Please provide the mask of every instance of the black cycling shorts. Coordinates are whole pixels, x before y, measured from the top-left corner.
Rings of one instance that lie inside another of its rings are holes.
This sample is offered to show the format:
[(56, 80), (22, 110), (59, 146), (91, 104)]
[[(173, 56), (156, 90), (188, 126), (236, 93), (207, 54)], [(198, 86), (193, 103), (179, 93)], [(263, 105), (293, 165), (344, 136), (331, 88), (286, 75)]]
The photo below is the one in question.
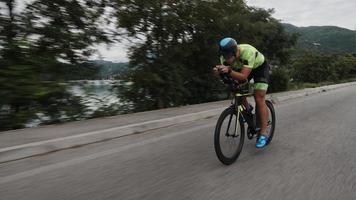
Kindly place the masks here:
[(270, 67), (267, 61), (265, 61), (262, 65), (252, 70), (248, 78), (249, 82), (252, 79), (254, 79), (254, 82), (257, 83), (264, 83), (268, 84), (270, 79), (270, 77), (269, 73)]

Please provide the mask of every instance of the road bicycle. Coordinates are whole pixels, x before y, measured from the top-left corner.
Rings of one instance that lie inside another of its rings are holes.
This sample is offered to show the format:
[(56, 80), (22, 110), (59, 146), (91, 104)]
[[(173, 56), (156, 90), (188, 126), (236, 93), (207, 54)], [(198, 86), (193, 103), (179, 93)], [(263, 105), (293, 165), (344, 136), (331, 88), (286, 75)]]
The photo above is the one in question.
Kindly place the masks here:
[[(231, 105), (222, 112), (217, 122), (214, 137), (214, 143), (215, 151), (219, 160), (225, 165), (229, 165), (235, 162), (238, 158), (242, 150), (244, 142), (245, 134), (246, 133), (247, 138), (251, 140), (259, 136), (260, 132), (259, 124), (258, 113), (252, 111), (251, 109), (247, 110), (243, 103), (243, 99), (246, 97), (253, 96), (252, 86), (247, 81), (240, 83), (234, 80), (227, 74), (221, 74), (221, 79), (229, 88), (233, 97), (231, 103)], [(274, 107), (272, 101), (266, 100), (269, 115), (267, 127), (267, 132), (268, 136), (267, 145), (272, 141), (275, 129), (276, 119)], [(245, 129), (245, 124), (247, 125), (247, 129)]]

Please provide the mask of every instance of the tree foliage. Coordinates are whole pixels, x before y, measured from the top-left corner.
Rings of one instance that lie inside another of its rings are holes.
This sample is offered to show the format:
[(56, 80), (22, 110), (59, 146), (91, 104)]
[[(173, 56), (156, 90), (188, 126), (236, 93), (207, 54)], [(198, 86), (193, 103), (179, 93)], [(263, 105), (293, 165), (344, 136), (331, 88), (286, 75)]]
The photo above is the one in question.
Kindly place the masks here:
[(304, 55), (295, 60), (292, 65), (292, 76), (295, 82), (300, 82), (319, 83), (328, 81), (335, 82), (356, 76), (356, 56), (351, 54), (335, 54), (319, 53), (308, 51), (304, 53)]
[(75, 0), (55, 0), (51, 1), (41, 0), (36, 0), (26, 5), (23, 10), (15, 11), (18, 1), (12, 0), (0, 0), (0, 14), (0, 93), (1, 97), (0, 102), (0, 130), (24, 127), (25, 124), (35, 119), (40, 115), (47, 116), (49, 124), (64, 119), (69, 120), (78, 119), (85, 110), (78, 97), (75, 97), (67, 91), (66, 86), (60, 83), (63, 79), (63, 67), (80, 63), (86, 60), (93, 53), (92, 45), (102, 42), (110, 42), (108, 33), (101, 30), (98, 24), (102, 18), (107, 1)]

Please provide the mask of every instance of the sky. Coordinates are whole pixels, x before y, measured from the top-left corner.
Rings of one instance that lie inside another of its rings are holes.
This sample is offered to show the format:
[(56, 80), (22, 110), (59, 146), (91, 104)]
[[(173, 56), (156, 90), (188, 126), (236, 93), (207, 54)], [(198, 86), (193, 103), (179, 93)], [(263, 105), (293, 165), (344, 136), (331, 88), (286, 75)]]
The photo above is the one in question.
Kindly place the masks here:
[(245, 0), (249, 6), (254, 6), (264, 8), (274, 8), (275, 12), (272, 16), (281, 20), (285, 23), (290, 23), (297, 26), (317, 26), (330, 25), (337, 26), (354, 30), (356, 29), (356, 14), (355, 10), (356, 6), (356, 0), (289, 0)]
[(126, 43), (117, 43), (109, 46), (104, 44), (100, 45), (97, 46), (98, 54), (92, 56), (91, 59), (97, 59), (115, 62), (127, 62), (129, 61), (127, 57), (127, 50), (129, 47), (130, 46)]

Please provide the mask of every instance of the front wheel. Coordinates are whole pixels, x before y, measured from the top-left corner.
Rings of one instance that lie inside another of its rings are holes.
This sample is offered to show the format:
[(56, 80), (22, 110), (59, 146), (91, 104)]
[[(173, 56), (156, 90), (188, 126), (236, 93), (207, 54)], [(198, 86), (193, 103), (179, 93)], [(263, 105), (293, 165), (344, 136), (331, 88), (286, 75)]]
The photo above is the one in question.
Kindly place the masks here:
[(219, 160), (225, 165), (229, 165), (235, 162), (241, 153), (244, 141), (245, 130), (243, 120), (242, 122), (240, 113), (238, 117), (236, 111), (232, 106), (223, 111), (218, 120), (216, 126), (214, 137), (214, 143), (215, 151)]

